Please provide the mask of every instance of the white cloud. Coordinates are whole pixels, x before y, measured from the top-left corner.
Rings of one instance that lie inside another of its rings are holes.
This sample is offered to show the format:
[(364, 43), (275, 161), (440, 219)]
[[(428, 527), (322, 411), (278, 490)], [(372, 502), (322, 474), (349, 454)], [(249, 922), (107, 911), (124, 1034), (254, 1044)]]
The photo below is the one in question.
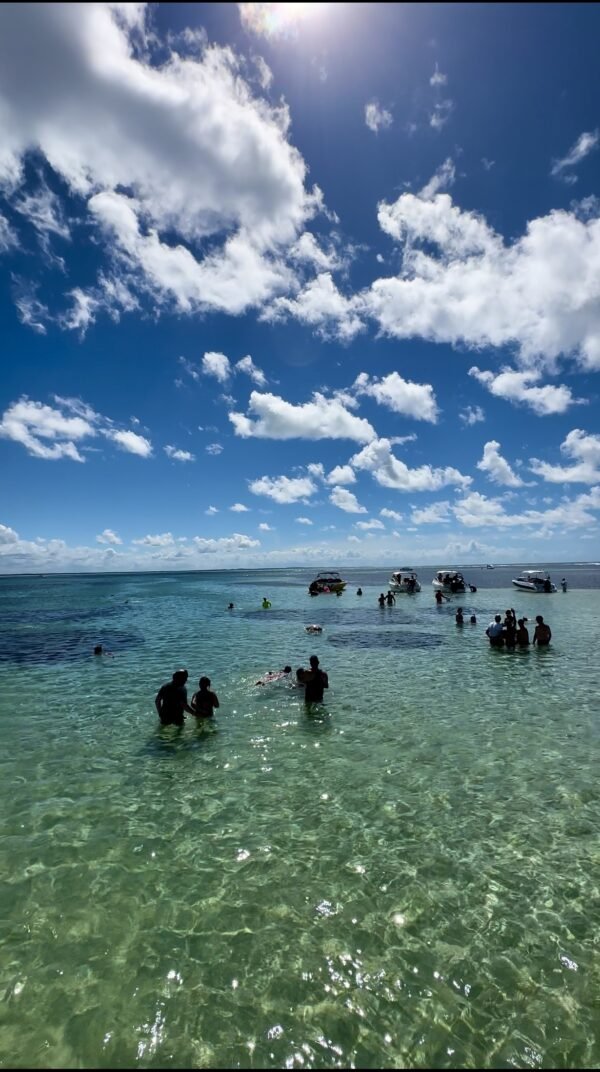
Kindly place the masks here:
[(380, 404), (385, 406), (395, 412), (421, 420), (436, 423), (438, 414), (438, 409), (432, 386), (427, 384), (418, 384), (404, 379), (395, 371), (378, 380), (374, 377), (371, 381), (367, 373), (360, 373), (353, 386), (358, 395), (363, 394), (371, 396)]
[(370, 472), (377, 483), (384, 487), (405, 491), (435, 491), (447, 485), (468, 487), (472, 479), (452, 467), (434, 468), (428, 464), (411, 470), (392, 454), (390, 440), (383, 438), (371, 442), (350, 460), (353, 467)]
[(465, 424), (469, 426), (485, 421), (485, 414), (483, 410), (480, 406), (471, 406), (469, 405), (459, 413), (460, 418)]
[(358, 544), (362, 543), (362, 540), (358, 537), (354, 535), (348, 535), (347, 540), (349, 542)]
[(113, 441), (124, 451), (146, 458), (152, 456), (152, 446), (149, 440), (143, 436), (128, 430), (107, 430), (104, 434)]
[(206, 513), (205, 514), (209, 516), (213, 516), (219, 512), (218, 508), (215, 507), (211, 505), (204, 511)]
[(450, 523), (449, 510), (450, 504), (446, 501), (441, 501), (421, 509), (414, 509), (411, 514), (411, 520), (416, 525), (427, 524)]
[(43, 182), (36, 192), (22, 196), (14, 202), (14, 209), (27, 219), (40, 235), (44, 248), (48, 249), (48, 236), (52, 234), (64, 239), (70, 239), (70, 232), (69, 227), (65, 219), (61, 203), (58, 196)]
[(201, 553), (216, 553), (220, 551), (224, 551), (228, 553), (243, 549), (250, 549), (260, 547), (260, 541), (243, 534), (234, 533), (231, 537), (222, 537), (217, 539), (197, 537), (193, 538), (195, 549)]
[(269, 321), (276, 321), (290, 315), (301, 322), (317, 329), (318, 333), (327, 338), (331, 335), (344, 342), (349, 342), (364, 329), (364, 324), (357, 313), (354, 300), (344, 297), (337, 287), (329, 272), (322, 272), (299, 292), (295, 298), (277, 297), (264, 312), (262, 318)]
[(379, 519), (373, 519), (368, 521), (362, 521), (354, 523), (356, 528), (364, 531), (375, 530), (385, 530), (385, 526)]
[(291, 249), (290, 254), (294, 259), (311, 264), (320, 271), (330, 271), (341, 267), (343, 263), (333, 247), (327, 252), (319, 245), (315, 237), (311, 232), (305, 231)]
[(10, 545), (16, 543), (19, 538), (17, 532), (11, 528), (0, 523), (0, 545)]
[[(167, 299), (183, 312), (213, 308), (238, 313), (289, 285), (290, 274), (279, 259), (322, 203), (320, 192), (305, 190), (306, 167), (300, 154), (287, 140), (289, 117), (286, 105), (254, 96), (233, 49), (201, 43), (194, 56), (188, 46), (176, 54), (177, 37), (170, 37), (171, 51), (158, 64), (150, 59), (163, 43), (146, 24), (148, 10), (145, 4), (93, 3), (78, 6), (42, 5), (32, 21), (27, 6), (2, 5), (0, 12), (0, 101), (3, 120), (0, 179), (16, 186), (22, 178), (25, 153), (36, 150), (71, 192), (85, 199), (103, 234), (107, 228), (118, 276), (149, 297), (159, 314)], [(20, 70), (36, 71), (36, 77), (25, 84), (16, 72), (15, 56)]]
[(169, 547), (175, 545), (175, 540), (172, 534), (169, 531), (168, 533), (152, 535), (147, 535), (141, 538), (132, 540), (132, 544), (141, 546), (162, 547)]
[(330, 485), (341, 485), (354, 484), (356, 481), (356, 476), (351, 466), (347, 464), (337, 466), (329, 472), (325, 478), (325, 482)]
[(600, 138), (600, 130), (582, 133), (564, 157), (553, 162), (551, 173), (554, 176), (560, 175), (564, 170), (575, 166), (591, 152), (597, 148)]
[(500, 454), (500, 443), (493, 440), (485, 443), (482, 459), (477, 464), (477, 468), (486, 473), (492, 481), (498, 484), (510, 487), (522, 487), (524, 482), (512, 469), (508, 462)]
[(222, 452), (224, 448), (221, 444), (215, 442), (215, 443), (208, 444), (205, 448), (205, 451), (209, 454), (213, 456), (218, 456)]
[(338, 398), (325, 398), (322, 394), (315, 393), (311, 402), (295, 405), (271, 393), (262, 394), (252, 391), (249, 402), (249, 413), (256, 416), (256, 421), (236, 411), (228, 414), (237, 435), (246, 438), (251, 437), (284, 440), (298, 438), (314, 440), (325, 439), (349, 439), (365, 443), (374, 437), (375, 433), (369, 422), (350, 413)]
[(393, 117), (390, 111), (381, 106), (377, 100), (374, 99), (365, 105), (364, 113), (366, 126), (376, 134), (381, 129), (388, 129), (393, 124)]
[(298, 517), (296, 518), (295, 519), (296, 523), (304, 525), (311, 526), (313, 525), (313, 521), (311, 519), (304, 517)]
[(5, 216), (0, 212), (0, 254), (6, 252), (18, 245), (18, 238), (16, 233)]
[(427, 201), (407, 192), (391, 204), (381, 203), (377, 212), (381, 228), (402, 246), (402, 269), (397, 276), (379, 279), (354, 299), (355, 312), (374, 317), (383, 334), (398, 338), (416, 337), (476, 348), (514, 346), (523, 365), (552, 371), (559, 355), (574, 356), (584, 368), (600, 370), (600, 217), (580, 218), (575, 212), (555, 211), (529, 222), (525, 235), (507, 245), (480, 215), (460, 210), (444, 192)]
[(275, 529), (267, 523), (262, 522), (258, 526), (259, 530), (261, 531), (268, 532), (275, 531)]
[(501, 499), (490, 499), (476, 492), (471, 493), (453, 507), (453, 511), (458, 521), (468, 527), (485, 527), (508, 528), (520, 526), (533, 526), (539, 529), (557, 527), (561, 529), (583, 527), (595, 524), (598, 520), (590, 511), (600, 511), (600, 486), (593, 486), (588, 494), (583, 494), (572, 500), (565, 499), (558, 505), (543, 511), (529, 510), (513, 515), (507, 514)]
[(425, 186), (420, 190), (419, 195), (422, 199), (429, 200), (442, 190), (446, 189), (453, 185), (456, 177), (456, 171), (454, 163), (450, 156), (444, 162), (437, 170)]
[(171, 445), (164, 446), (164, 451), (170, 459), (182, 462), (190, 462), (195, 460), (195, 456), (190, 452), (175, 448)]
[(64, 329), (78, 331), (83, 338), (88, 328), (95, 320), (97, 311), (101, 303), (92, 295), (77, 287), (70, 291), (68, 295), (72, 300), (72, 307), (58, 317), (58, 321)]
[(241, 503), (238, 502), (229, 507), (230, 511), (239, 513), (244, 512), (249, 512), (249, 508)]
[(574, 464), (565, 466), (548, 464), (537, 459), (532, 459), (530, 468), (538, 476), (551, 483), (559, 483), (576, 482), (592, 484), (600, 484), (600, 435), (589, 434), (580, 429), (573, 429), (566, 437), (560, 449)]
[(434, 73), (430, 79), (430, 85), (435, 87), (439, 86), (446, 85), (448, 80), (447, 75), (441, 72), (438, 67), (437, 62), (436, 64)]
[(121, 545), (123, 541), (113, 530), (106, 528), (103, 533), (96, 536), (97, 542), (101, 544)]
[(329, 497), (331, 502), (337, 507), (343, 511), (349, 513), (367, 513), (366, 508), (358, 503), (356, 496), (345, 488), (337, 486), (333, 488)]
[(429, 118), (430, 126), (437, 131), (440, 131), (447, 123), (454, 108), (454, 102), (450, 99), (445, 99), (435, 103)]
[(266, 496), (281, 504), (292, 503), (305, 500), (314, 494), (317, 489), (312, 479), (308, 477), (289, 478), (285, 476), (273, 477), (264, 476), (249, 483), (249, 489), (253, 494)]
[(202, 359), (202, 370), (204, 374), (215, 378), (222, 383), (226, 383), (231, 373), (231, 368), (229, 360), (224, 354), (217, 352), (206, 352)]
[(255, 365), (249, 354), (238, 361), (235, 366), (235, 370), (242, 372), (249, 376), (257, 385), (263, 387), (267, 384), (267, 380), (263, 371)]
[(482, 371), (475, 366), (468, 370), (471, 375), (494, 395), (514, 403), (522, 403), (528, 406), (539, 416), (544, 416), (563, 413), (571, 406), (582, 401), (573, 397), (571, 389), (565, 385), (553, 386), (554, 385), (534, 386), (542, 377), (542, 373), (534, 369), (521, 372), (505, 367), (497, 374), (487, 371)]
[(403, 515), (397, 511), (386, 508), (384, 508), (379, 511), (381, 516), (389, 519), (394, 520), (399, 522), (403, 520)]

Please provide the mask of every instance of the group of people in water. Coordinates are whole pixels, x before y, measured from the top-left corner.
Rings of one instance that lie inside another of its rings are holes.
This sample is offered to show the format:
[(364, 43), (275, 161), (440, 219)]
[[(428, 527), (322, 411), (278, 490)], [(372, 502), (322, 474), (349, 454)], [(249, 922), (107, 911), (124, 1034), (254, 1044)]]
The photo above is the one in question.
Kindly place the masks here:
[[(214, 717), (214, 711), (220, 707), (218, 696), (211, 688), (211, 680), (206, 676), (200, 677), (198, 684), (198, 689), (193, 695), (189, 704), (187, 691), (188, 671), (180, 668), (173, 675), (171, 680), (160, 687), (155, 698), (155, 706), (162, 726), (173, 725), (180, 728), (184, 725), (186, 713), (195, 717), (199, 725)], [(328, 673), (320, 668), (319, 659), (316, 655), (311, 655), (309, 662), (309, 668), (299, 667), (296, 672), (294, 686), (304, 688), (304, 701), (307, 706), (323, 702), (324, 690), (329, 688)], [(292, 673), (292, 666), (286, 666), (280, 671), (271, 671), (255, 683), (259, 687), (289, 678)]]
[[(517, 619), (514, 609), (506, 609), (504, 621), (500, 614), (496, 614), (486, 629), (486, 634), (492, 647), (504, 647), (512, 649), (517, 647), (524, 648), (529, 647), (530, 639), (526, 617)], [(544, 620), (542, 615), (537, 615), (532, 644), (541, 647), (546, 646), (550, 643), (552, 636), (551, 628)]]

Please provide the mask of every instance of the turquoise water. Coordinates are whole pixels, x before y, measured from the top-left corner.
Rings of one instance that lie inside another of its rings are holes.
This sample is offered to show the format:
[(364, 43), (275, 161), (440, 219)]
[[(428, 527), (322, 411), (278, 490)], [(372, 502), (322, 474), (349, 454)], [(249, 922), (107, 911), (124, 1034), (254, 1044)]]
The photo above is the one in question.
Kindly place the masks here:
[[(429, 570), (420, 570), (423, 592), (382, 611), (375, 604), (390, 571), (347, 571), (354, 583), (343, 596), (307, 597), (308, 572), (0, 579), (0, 787), (3, 821), (0, 841), (1, 1061), (5, 1067), (351, 1067), (597, 1067), (600, 1061), (598, 1028), (600, 903), (598, 745), (600, 570), (570, 575), (568, 595), (531, 596), (502, 587), (513, 572), (470, 570), (480, 590), (438, 610), (433, 603)], [(214, 731), (157, 729), (153, 695), (179, 665), (188, 666), (192, 685), (205, 672), (222, 700)], [(513, 652), (490, 650), (483, 632), (492, 614), (511, 605), (532, 620), (541, 612), (554, 629), (551, 649)], [(307, 714), (298, 691), (279, 685), (258, 689), (253, 684), (264, 671), (305, 663), (316, 651), (332, 682), (324, 707)], [(479, 622), (457, 630), (453, 613), (459, 601)], [(97, 641), (116, 653), (113, 659), (90, 656)], [(304, 625), (322, 623), (323, 635), (307, 637)], [(259, 610), (263, 594), (272, 600), (271, 611)]]

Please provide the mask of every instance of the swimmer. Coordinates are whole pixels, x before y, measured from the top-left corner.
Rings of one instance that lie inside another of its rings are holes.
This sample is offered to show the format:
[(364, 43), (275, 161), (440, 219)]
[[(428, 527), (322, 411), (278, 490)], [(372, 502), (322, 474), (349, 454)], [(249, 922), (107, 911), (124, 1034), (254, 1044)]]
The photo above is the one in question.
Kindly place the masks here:
[(291, 666), (286, 666), (281, 670), (276, 672), (270, 671), (255, 683), (256, 686), (263, 686), (283, 679), (291, 674), (292, 670)]
[(461, 606), (457, 610), (455, 617), (455, 621), (457, 626), (462, 626), (464, 623), (463, 610)]
[(310, 656), (310, 671), (305, 671), (304, 675), (305, 691), (305, 704), (322, 703), (324, 689), (328, 689), (329, 685), (328, 676), (326, 672), (319, 669), (319, 658), (315, 655)]
[(106, 651), (104, 650), (103, 646), (100, 644), (95, 646), (93, 654), (96, 656), (114, 657), (112, 652)]
[(445, 598), (443, 594), (440, 590), (436, 590), (435, 595), (436, 604), (440, 607)]
[(384, 607), (386, 602), (386, 598), (384, 593), (382, 592), (378, 598), (378, 603), (380, 607)]
[(472, 614), (470, 618), (470, 624), (477, 624), (477, 619), (475, 614)]
[(220, 705), (216, 693), (210, 691), (210, 679), (204, 675), (199, 681), (199, 689), (193, 696), (191, 702), (192, 712), (198, 720), (212, 718), (214, 709), (218, 709)]
[(188, 704), (186, 684), (188, 677), (188, 672), (184, 669), (180, 669), (173, 674), (172, 681), (163, 685), (159, 690), (155, 698), (155, 705), (162, 725), (175, 725), (183, 728), (185, 711), (191, 714), (196, 714)]
[(533, 645), (546, 646), (550, 643), (552, 637), (552, 633), (550, 628), (541, 615), (536, 615), (536, 626), (534, 632)]
[(230, 610), (234, 609), (234, 605), (232, 602), (228, 604), (228, 608), (226, 609)]
[(309, 633), (322, 633), (322, 626), (316, 624), (312, 624), (305, 627), (305, 631)]
[(356, 592), (357, 597), (358, 596), (362, 596), (363, 592), (361, 587), (359, 587)]
[(271, 608), (271, 602), (266, 598), (268, 597), (264, 597), (262, 603), (262, 609), (267, 609)]

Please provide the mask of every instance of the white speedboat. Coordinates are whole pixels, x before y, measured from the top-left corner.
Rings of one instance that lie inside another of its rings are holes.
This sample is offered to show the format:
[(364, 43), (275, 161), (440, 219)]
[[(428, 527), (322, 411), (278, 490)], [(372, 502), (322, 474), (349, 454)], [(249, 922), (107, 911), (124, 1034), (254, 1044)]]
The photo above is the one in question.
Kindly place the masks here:
[(339, 574), (335, 571), (326, 571), (328, 572), (319, 573), (313, 582), (309, 585), (309, 593), (312, 595), (335, 592), (335, 593), (342, 592), (346, 586), (347, 582), (341, 578)]
[(461, 572), (454, 570), (443, 569), (436, 572), (431, 584), (437, 592), (437, 590), (447, 593), (462, 593), (473, 586), (468, 586)]
[(556, 585), (552, 582), (548, 572), (541, 570), (524, 570), (518, 577), (512, 580), (512, 584), (519, 590), (538, 593), (557, 593)]
[(410, 594), (421, 591), (421, 586), (414, 569), (406, 568), (393, 572), (388, 583), (388, 589), (396, 593), (403, 592)]

